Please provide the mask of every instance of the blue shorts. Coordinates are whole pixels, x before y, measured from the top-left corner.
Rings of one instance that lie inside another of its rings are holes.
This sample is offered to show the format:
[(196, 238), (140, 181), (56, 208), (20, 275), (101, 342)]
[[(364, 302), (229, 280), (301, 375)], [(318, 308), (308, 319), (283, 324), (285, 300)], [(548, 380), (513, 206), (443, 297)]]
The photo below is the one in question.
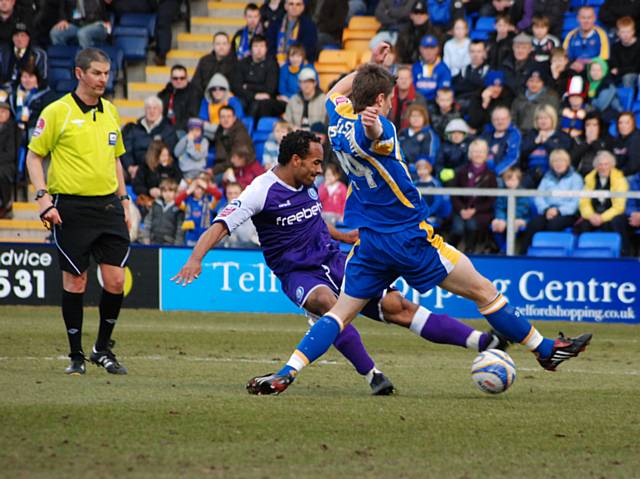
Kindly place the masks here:
[[(340, 251), (329, 257), (319, 268), (313, 269), (296, 270), (279, 277), (281, 282), (283, 291), (293, 303), (302, 308), (311, 293), (320, 286), (328, 287), (337, 296), (339, 295), (345, 271), (345, 264), (347, 257), (346, 253)], [(379, 304), (382, 298), (384, 290), (390, 285), (386, 284), (378, 294), (370, 297), (371, 301), (366, 305), (361, 314), (377, 321), (384, 321)], [(305, 310), (307, 315), (312, 318), (317, 318), (314, 314)]]
[(356, 298), (365, 299), (377, 297), (390, 284), (402, 276), (410, 286), (422, 293), (426, 292), (441, 283), (454, 268), (461, 255), (459, 251), (447, 243), (438, 235), (434, 235), (432, 227), (424, 222), (403, 232), (383, 233), (364, 228), (360, 230), (360, 241), (354, 247), (348, 257), (343, 288), (346, 294)]

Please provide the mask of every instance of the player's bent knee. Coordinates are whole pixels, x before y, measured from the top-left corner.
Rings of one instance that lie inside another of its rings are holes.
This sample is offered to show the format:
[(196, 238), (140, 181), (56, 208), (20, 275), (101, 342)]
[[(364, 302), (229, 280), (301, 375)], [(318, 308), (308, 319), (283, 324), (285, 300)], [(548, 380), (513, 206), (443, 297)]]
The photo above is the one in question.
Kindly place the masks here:
[(86, 289), (87, 281), (87, 273), (85, 272), (80, 275), (75, 275), (69, 272), (63, 271), (63, 289), (68, 292), (73, 293), (84, 293)]
[(387, 295), (383, 298), (381, 303), (383, 316), (385, 321), (405, 327), (409, 327), (418, 308), (418, 306), (405, 298), (398, 292), (394, 292)]
[(306, 310), (315, 315), (321, 316), (328, 312), (333, 307), (337, 301), (334, 293), (327, 288), (319, 288), (308, 297), (303, 306)]

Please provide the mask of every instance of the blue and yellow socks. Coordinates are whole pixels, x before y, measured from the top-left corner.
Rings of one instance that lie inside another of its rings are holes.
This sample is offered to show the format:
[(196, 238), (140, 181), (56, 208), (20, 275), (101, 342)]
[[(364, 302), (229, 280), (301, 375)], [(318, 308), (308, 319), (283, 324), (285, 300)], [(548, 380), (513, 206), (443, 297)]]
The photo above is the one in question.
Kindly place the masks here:
[(502, 334), (510, 340), (523, 345), (533, 352), (537, 353), (540, 358), (546, 358), (552, 355), (553, 349), (554, 341), (544, 337), (524, 318), (520, 314), (515, 308), (508, 304), (507, 300), (502, 294), (498, 294), (494, 300), (484, 307), (479, 309), (480, 313), (485, 317), (494, 329)]
[(307, 365), (311, 363), (324, 354), (333, 344), (343, 328), (342, 322), (338, 317), (328, 313), (320, 318), (311, 328), (300, 342), (292, 355), (286, 364), (277, 374), (282, 375), (293, 374), (294, 376)]

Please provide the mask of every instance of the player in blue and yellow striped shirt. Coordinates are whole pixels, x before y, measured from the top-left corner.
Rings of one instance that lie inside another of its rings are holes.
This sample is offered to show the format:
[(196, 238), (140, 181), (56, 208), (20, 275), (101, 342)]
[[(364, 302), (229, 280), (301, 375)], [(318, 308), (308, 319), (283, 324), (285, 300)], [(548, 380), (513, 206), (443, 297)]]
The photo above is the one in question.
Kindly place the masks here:
[[(351, 251), (346, 267), (341, 293), (335, 306), (314, 325), (300, 343), (285, 366), (276, 374), (253, 378), (248, 385), (249, 392), (256, 394), (281, 393), (291, 384), (300, 370), (326, 352), (342, 329), (353, 320), (370, 299), (382, 291), (400, 275), (411, 286), (423, 294), (438, 285), (449, 291), (474, 301), (493, 328), (513, 342), (519, 342), (535, 353), (543, 369), (554, 370), (561, 363), (585, 349), (591, 338), (591, 334), (584, 334), (574, 339), (562, 336), (554, 341), (544, 337), (508, 303), (507, 299), (498, 292), (492, 282), (480, 275), (467, 257), (442, 239), (427, 222), (429, 208), (411, 181), (400, 147), (394, 125), (385, 118), (390, 110), (395, 78), (380, 65), (368, 64), (338, 82), (329, 95), (327, 106), (330, 118), (329, 134), (333, 148), (349, 178), (350, 186), (344, 218), (350, 226), (359, 228), (360, 240)], [(421, 305), (412, 320), (411, 329), (415, 331), (426, 326), (434, 315)], [(373, 59), (384, 59), (386, 45), (374, 51)]]

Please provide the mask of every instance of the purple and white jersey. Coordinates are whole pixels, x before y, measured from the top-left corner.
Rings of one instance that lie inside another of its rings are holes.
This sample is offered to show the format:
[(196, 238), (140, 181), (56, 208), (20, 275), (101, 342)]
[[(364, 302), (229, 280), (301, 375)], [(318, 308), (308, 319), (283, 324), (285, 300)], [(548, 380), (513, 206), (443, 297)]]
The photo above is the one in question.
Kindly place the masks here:
[(270, 269), (278, 276), (297, 270), (318, 268), (331, 256), (339, 252), (339, 246), (332, 239), (321, 215), (322, 207), (315, 186), (302, 186), (297, 189), (290, 186), (277, 177), (274, 171), (270, 170), (253, 180), (237, 199), (229, 203), (213, 221), (224, 222), (230, 233), (247, 220), (251, 219), (255, 225), (266, 262)]

